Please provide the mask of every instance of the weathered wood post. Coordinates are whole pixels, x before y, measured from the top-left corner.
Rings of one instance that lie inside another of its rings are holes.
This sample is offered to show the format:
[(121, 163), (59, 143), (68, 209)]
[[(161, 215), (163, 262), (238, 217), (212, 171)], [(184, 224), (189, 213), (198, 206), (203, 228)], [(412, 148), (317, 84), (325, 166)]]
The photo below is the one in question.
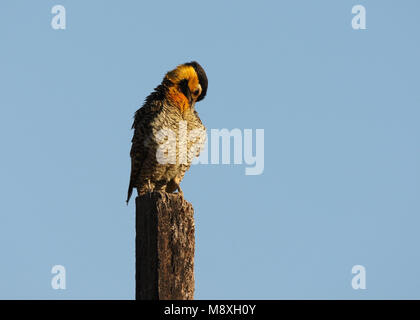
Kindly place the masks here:
[(136, 198), (136, 300), (192, 300), (194, 293), (194, 262), (195, 240), (195, 225), (193, 216), (194, 212), (192, 205), (186, 201), (178, 193), (170, 194), (163, 192), (152, 192)]

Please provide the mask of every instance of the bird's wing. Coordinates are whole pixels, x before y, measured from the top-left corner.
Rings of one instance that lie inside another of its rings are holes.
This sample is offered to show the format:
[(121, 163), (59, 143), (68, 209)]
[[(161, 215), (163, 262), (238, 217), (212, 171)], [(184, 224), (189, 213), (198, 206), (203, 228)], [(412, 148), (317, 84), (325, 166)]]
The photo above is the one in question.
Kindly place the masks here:
[(140, 176), (144, 161), (149, 153), (150, 139), (153, 139), (151, 125), (155, 117), (158, 115), (162, 108), (159, 104), (151, 102), (146, 104), (136, 111), (132, 128), (134, 132), (132, 140), (132, 145), (130, 153), (131, 159), (131, 170), (129, 188), (128, 187), (127, 204), (130, 199), (134, 188), (136, 185), (137, 180)]

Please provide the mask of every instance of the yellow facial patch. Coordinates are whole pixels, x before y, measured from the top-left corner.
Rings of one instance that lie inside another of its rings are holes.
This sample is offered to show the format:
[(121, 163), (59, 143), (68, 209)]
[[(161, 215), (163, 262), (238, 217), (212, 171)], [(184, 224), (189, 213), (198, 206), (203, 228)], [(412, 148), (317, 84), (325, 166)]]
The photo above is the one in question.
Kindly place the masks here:
[(175, 102), (182, 112), (186, 111), (190, 106), (190, 104), (187, 97), (181, 92), (179, 90), (178, 84), (183, 80), (187, 80), (191, 94), (197, 90), (201, 90), (198, 77), (196, 72), (192, 66), (179, 65), (176, 69), (171, 71), (166, 74), (165, 78), (175, 85), (169, 89), (168, 98)]

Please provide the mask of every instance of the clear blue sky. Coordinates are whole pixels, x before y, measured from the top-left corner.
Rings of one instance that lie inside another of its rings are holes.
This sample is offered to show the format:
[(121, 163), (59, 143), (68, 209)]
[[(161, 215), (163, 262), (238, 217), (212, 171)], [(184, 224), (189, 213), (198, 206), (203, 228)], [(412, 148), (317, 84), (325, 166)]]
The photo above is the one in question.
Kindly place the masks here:
[[(420, 298), (420, 184), (420, 94), (419, 85), (420, 63), (420, 3), (416, 1), (325, 1), (187, 1), (69, 1), (0, 1), (0, 196), (0, 298), (79, 299), (134, 299), (134, 204), (125, 205), (130, 163), (129, 154), (133, 114), (167, 71), (180, 63), (197, 59), (206, 70), (209, 78), (208, 96), (197, 108), (207, 128), (265, 129), (265, 171), (261, 176), (245, 176), (243, 165), (202, 165), (191, 167), (182, 184), (185, 196), (196, 208), (196, 298), (266, 299), (311, 298), (344, 299)], [(354, 31), (351, 27), (351, 7), (356, 4), (364, 4), (367, 11), (367, 30)], [(67, 289), (63, 291), (51, 289), (51, 267), (57, 264), (65, 265), (67, 272)], [(64, 5), (67, 11), (67, 30), (53, 30), (51, 8), (57, 4)], [(357, 264), (366, 266), (367, 290), (353, 290), (351, 268)]]

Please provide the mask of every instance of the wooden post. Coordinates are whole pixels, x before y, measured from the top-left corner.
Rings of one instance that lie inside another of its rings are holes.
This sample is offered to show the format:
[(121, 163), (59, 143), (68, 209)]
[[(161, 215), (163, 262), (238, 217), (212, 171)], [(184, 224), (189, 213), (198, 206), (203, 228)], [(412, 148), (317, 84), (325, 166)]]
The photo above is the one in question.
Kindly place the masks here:
[(136, 300), (192, 300), (194, 293), (194, 262), (195, 236), (194, 211), (192, 205), (186, 201), (178, 194), (170, 194), (162, 192), (152, 192), (136, 198)]

